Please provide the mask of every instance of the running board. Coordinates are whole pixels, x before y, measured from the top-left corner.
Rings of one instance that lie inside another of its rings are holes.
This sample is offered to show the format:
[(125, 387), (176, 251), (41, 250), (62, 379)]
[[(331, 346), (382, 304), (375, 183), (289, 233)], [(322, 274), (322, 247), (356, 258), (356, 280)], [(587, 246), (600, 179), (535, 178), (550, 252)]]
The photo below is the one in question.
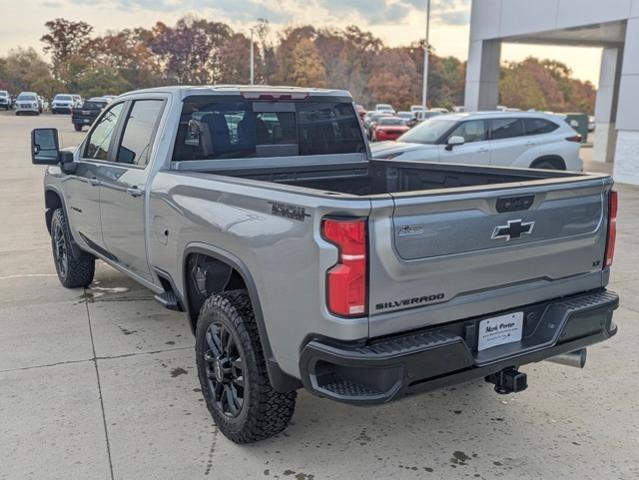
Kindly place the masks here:
[(166, 308), (170, 310), (179, 311), (183, 311), (177, 296), (171, 291), (166, 291), (159, 294), (154, 295), (155, 300)]

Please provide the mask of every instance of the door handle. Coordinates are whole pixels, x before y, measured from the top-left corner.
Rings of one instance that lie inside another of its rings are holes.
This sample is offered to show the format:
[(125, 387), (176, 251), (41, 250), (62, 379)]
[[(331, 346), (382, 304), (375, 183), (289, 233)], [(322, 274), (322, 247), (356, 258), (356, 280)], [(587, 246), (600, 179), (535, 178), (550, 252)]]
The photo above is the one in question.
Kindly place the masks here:
[(479, 154), (480, 153), (484, 153), (488, 152), (488, 149), (484, 147), (482, 147), (478, 149)]
[(126, 189), (126, 190), (128, 194), (134, 197), (138, 197), (142, 195), (143, 194), (143, 190), (136, 186), (133, 186)]
[(100, 184), (100, 180), (96, 177), (92, 177), (88, 179), (90, 185), (95, 186), (99, 186)]

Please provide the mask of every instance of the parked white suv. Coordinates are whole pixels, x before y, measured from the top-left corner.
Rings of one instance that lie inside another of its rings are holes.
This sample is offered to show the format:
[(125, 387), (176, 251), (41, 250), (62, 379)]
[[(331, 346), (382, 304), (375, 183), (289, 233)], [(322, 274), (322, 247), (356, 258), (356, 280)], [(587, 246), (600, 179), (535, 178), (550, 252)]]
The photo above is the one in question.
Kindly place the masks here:
[(378, 112), (386, 112), (390, 113), (394, 115), (396, 112), (392, 105), (388, 104), (385, 104), (381, 103), (383, 104), (376, 104), (374, 110)]
[(441, 115), (428, 119), (400, 137), (395, 142), (382, 142), (371, 145), (373, 157), (379, 159), (412, 160), (430, 162), (456, 163), (507, 166), (582, 171), (582, 160), (578, 157), (581, 144), (581, 136), (560, 117), (543, 113), (529, 112), (477, 112)]
[(77, 102), (72, 95), (68, 94), (64, 94), (58, 93), (54, 98), (51, 106), (51, 110), (53, 114), (62, 113), (70, 114), (75, 106), (77, 106)]
[(39, 115), (41, 111), (40, 102), (37, 93), (33, 92), (23, 92), (18, 95), (15, 104), (15, 115), (21, 115), (24, 113)]
[(11, 109), (12, 105), (11, 101), (11, 97), (8, 91), (4, 90), (0, 90), (0, 108), (7, 110)]

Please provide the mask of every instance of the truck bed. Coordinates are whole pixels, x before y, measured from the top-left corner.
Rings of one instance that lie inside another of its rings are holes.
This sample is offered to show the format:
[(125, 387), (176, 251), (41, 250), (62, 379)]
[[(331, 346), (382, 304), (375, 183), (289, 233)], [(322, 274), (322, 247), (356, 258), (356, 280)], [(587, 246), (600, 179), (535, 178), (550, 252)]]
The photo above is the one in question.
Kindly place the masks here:
[(224, 175), (319, 190), (325, 193), (361, 196), (369, 196), (439, 189), (449, 189), (463, 187), (484, 186), (583, 176), (588, 177), (581, 173), (544, 170), (526, 170), (522, 169), (443, 164), (426, 164), (419, 162), (372, 161), (364, 164), (320, 165), (301, 167), (250, 169), (242, 169), (219, 172)]

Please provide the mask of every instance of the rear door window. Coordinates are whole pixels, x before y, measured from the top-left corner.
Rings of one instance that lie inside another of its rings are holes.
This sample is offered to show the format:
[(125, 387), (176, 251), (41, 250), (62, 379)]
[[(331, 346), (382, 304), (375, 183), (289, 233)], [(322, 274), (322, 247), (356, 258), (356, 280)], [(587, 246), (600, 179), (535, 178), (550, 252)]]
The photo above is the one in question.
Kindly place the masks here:
[(134, 101), (127, 117), (123, 135), (118, 150), (116, 162), (133, 165), (144, 166), (148, 163), (151, 145), (156, 127), (158, 121), (164, 104), (163, 100), (137, 100)]
[(524, 121), (525, 131), (526, 135), (537, 135), (550, 133), (554, 131), (560, 127), (555, 123), (545, 119), (535, 118), (525, 118)]
[(174, 161), (307, 155), (350, 153), (362, 153), (366, 151), (359, 120), (351, 103), (327, 101), (284, 101), (280, 102), (247, 100), (240, 98), (222, 98), (214, 96), (188, 97), (184, 103), (173, 156)]
[(502, 118), (500, 119), (494, 119), (490, 120), (491, 139), (505, 139), (523, 136), (524, 132), (523, 120), (520, 118)]

